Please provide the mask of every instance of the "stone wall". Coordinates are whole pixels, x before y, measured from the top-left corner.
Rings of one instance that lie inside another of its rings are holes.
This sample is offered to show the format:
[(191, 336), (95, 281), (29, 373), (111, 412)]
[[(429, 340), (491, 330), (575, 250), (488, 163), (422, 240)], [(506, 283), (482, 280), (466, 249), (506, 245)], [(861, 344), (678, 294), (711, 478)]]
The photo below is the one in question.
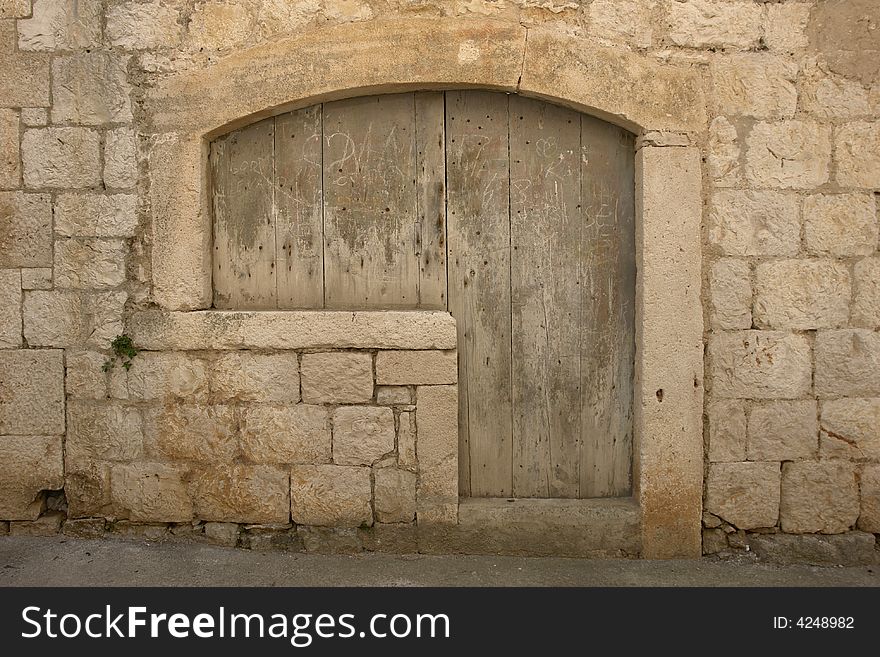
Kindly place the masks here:
[[(880, 178), (880, 10), (873, 0), (243, 0), (0, 0), (0, 517), (16, 531), (52, 531), (66, 508), (70, 531), (94, 531), (110, 518), (118, 527), (235, 537), (269, 536), (281, 542), (318, 534), (284, 528), (289, 523), (320, 528), (331, 515), (350, 525), (412, 523), (420, 470), (405, 448), (408, 422), (428, 411), (421, 405), (455, 381), (383, 379), (384, 363), (414, 369), (390, 352), (432, 352), (443, 369), (455, 344), (388, 345), (379, 329), (363, 344), (342, 346), (346, 332), (337, 326), (334, 343), (261, 333), (238, 354), (230, 348), (255, 336), (227, 333), (205, 320), (165, 317), (161, 335), (145, 317), (157, 307), (152, 268), (180, 264), (153, 259), (154, 206), (176, 200), (151, 196), (150, 161), (165, 162), (165, 177), (192, 163), (173, 160), (176, 143), (155, 137), (158, 101), (148, 93), (169, 75), (206, 70), (241, 50), (339, 24), (426, 19), (492, 20), (527, 30), (536, 45), (545, 32), (566, 37), (570, 50), (602, 48), (623, 59), (692, 71), (700, 83), (700, 107), (680, 112), (709, 117), (706, 128), (690, 137), (703, 154), (702, 292), (706, 346), (704, 553), (750, 548), (772, 556), (781, 549), (813, 555), (870, 554), (880, 527), (880, 281), (877, 200)], [(143, 349), (130, 371), (101, 372), (112, 339), (127, 331)], [(279, 425), (301, 427), (310, 449), (267, 439)], [(345, 426), (376, 427), (369, 448), (345, 444)], [(457, 54), (463, 67), (486, 55), (475, 44)], [(343, 359), (355, 374), (321, 383)], [(279, 367), (302, 388), (272, 386)], [(321, 487), (338, 478), (345, 498), (327, 497)], [(435, 519), (450, 514), (447, 492), (439, 493)], [(186, 441), (190, 425), (211, 438), (207, 444)], [(192, 288), (192, 272), (181, 267), (177, 276)], [(608, 88), (613, 95), (617, 72), (608, 66)]]

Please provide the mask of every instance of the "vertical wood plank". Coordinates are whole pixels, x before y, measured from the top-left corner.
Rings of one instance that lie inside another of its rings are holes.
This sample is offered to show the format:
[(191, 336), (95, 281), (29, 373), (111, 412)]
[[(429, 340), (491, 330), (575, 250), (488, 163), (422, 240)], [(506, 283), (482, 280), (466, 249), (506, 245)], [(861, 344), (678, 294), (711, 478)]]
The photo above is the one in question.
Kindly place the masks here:
[(277, 305), (281, 309), (323, 308), (323, 239), (321, 106), (317, 105), (278, 116), (275, 120), (275, 203), (276, 237)]
[(583, 259), (586, 277), (583, 295), (581, 326), (582, 330), (581, 384), (584, 392), (581, 416), (580, 497), (622, 496), (631, 493), (632, 449), (632, 406), (634, 351), (635, 246), (634, 241), (634, 143), (632, 135), (617, 127), (589, 116), (582, 116), (582, 193), (584, 237)]
[(274, 173), (273, 143), (274, 139), (274, 119), (267, 119), (220, 138), (212, 144), (210, 159), (213, 184), (212, 193), (214, 235), (214, 305), (219, 308), (261, 309), (275, 307), (275, 231), (273, 211)]
[(579, 488), (578, 455), (580, 407), (580, 339), (578, 322), (580, 318), (580, 263), (578, 246), (580, 235), (580, 115), (570, 110), (523, 97), (510, 96), (512, 370), (513, 394), (513, 496), (577, 498)]
[(478, 91), (447, 92), (447, 144), (449, 309), (457, 319), (459, 336), (460, 455), (467, 449), (469, 454), (468, 471), (460, 478), (470, 482), (461, 486), (462, 493), (476, 496), (509, 496), (512, 491), (510, 324), (510, 260), (508, 121), (507, 95)]
[(415, 94), (415, 109), (416, 131), (418, 223), (417, 233), (420, 268), (419, 291), (419, 307), (425, 309), (446, 309), (447, 301), (446, 291), (447, 283), (446, 258), (446, 209), (445, 112), (444, 92), (421, 92)]
[(418, 305), (419, 260), (416, 243), (416, 174), (414, 100), (412, 94), (398, 94), (345, 100), (324, 104), (324, 157), (325, 306), (329, 308), (414, 307)]

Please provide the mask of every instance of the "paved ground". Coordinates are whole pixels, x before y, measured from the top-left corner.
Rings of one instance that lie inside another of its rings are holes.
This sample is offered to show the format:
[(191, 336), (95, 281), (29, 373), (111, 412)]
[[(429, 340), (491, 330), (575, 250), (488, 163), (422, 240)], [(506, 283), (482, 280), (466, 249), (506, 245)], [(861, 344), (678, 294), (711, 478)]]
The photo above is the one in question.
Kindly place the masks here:
[(880, 586), (880, 567), (841, 567), (781, 566), (740, 561), (666, 561), (594, 560), (476, 556), (381, 555), (335, 556), (253, 551), (180, 543), (155, 544), (115, 540), (85, 540), (66, 538), (0, 537), (0, 586), (153, 585), (278, 586), (504, 586)]

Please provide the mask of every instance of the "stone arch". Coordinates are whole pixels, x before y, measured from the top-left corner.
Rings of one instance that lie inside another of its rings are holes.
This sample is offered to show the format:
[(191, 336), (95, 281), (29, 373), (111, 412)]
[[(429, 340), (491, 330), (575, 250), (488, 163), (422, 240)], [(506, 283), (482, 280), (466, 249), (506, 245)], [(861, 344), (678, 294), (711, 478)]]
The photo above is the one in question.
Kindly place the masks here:
[(634, 495), (641, 512), (641, 553), (647, 557), (699, 556), (702, 494), (702, 313), (700, 305), (700, 156), (693, 144), (705, 130), (706, 111), (699, 73), (690, 68), (670, 65), (627, 50), (606, 48), (573, 36), (502, 22), (447, 18), (360, 22), (317, 29), (289, 38), (234, 52), (203, 68), (159, 76), (144, 96), (140, 130), (145, 135), (150, 184), (149, 202), (153, 234), (152, 259), (153, 302), (174, 314), (206, 309), (211, 305), (211, 223), (208, 208), (207, 143), (215, 136), (266, 117), (330, 99), (417, 89), (485, 88), (541, 98), (619, 124), (640, 136), (636, 165), (638, 282), (637, 287)]

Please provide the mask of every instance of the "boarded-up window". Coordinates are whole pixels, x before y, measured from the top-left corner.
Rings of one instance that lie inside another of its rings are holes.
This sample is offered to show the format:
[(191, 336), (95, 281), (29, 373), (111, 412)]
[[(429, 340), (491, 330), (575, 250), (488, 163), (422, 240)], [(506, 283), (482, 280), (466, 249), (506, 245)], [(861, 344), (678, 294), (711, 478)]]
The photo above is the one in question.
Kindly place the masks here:
[(515, 497), (595, 497), (628, 495), (631, 487), (634, 332), (634, 146), (632, 134), (598, 119), (536, 100), (495, 92), (449, 91), (363, 97), (318, 105), (262, 121), (213, 141), (210, 158), (213, 181), (215, 306), (220, 308), (449, 309), (459, 322), (460, 478), (463, 495)]

